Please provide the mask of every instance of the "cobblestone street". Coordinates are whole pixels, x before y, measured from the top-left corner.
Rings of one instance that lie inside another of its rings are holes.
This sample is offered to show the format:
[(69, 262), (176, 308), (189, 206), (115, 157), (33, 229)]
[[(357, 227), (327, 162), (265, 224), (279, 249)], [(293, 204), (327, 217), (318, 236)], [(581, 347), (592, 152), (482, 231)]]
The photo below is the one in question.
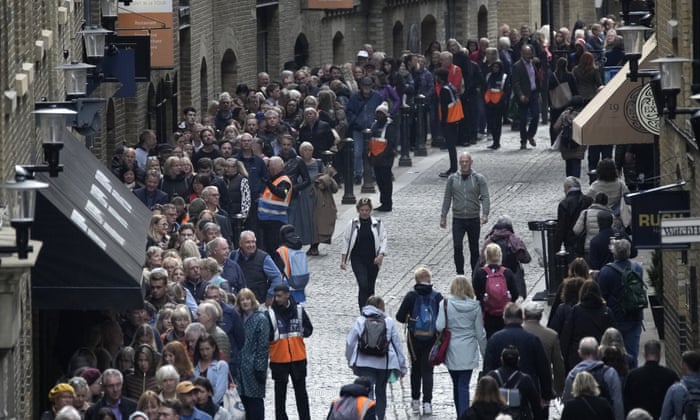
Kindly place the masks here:
[[(385, 223), (389, 238), (389, 250), (377, 281), (377, 291), (386, 301), (387, 313), (393, 317), (403, 297), (414, 286), (413, 271), (420, 266), (426, 266), (432, 271), (434, 288), (445, 295), (455, 272), (453, 260), (450, 228), (439, 229), (439, 215), (446, 181), (437, 174), (448, 167), (447, 152), (429, 148), (429, 157), (413, 157), (413, 166), (395, 169), (393, 213), (373, 213)], [(487, 177), (491, 199), (489, 223), (481, 229), (481, 239), (500, 215), (507, 214), (513, 219), (515, 232), (525, 241), (534, 259), (525, 268), (529, 299), (535, 292), (544, 290), (544, 272), (533, 249), (533, 236), (527, 227), (527, 221), (556, 218), (557, 203), (563, 196), (564, 164), (559, 153), (549, 150), (548, 127), (540, 126), (536, 139), (537, 147), (519, 151), (518, 133), (505, 129), (500, 150), (494, 151), (486, 148), (490, 141), (481, 140), (476, 146), (457, 149), (471, 151), (474, 160), (473, 169)], [(321, 256), (310, 258), (311, 283), (307, 290), (307, 310), (314, 325), (314, 334), (307, 340), (308, 362), (308, 389), (313, 419), (325, 419), (330, 402), (337, 396), (340, 386), (355, 379), (344, 358), (345, 336), (357, 315), (357, 286), (351, 270), (340, 271), (340, 236), (344, 227), (356, 213), (354, 205), (340, 205), (343, 189), (335, 196), (339, 209), (333, 245), (321, 245)], [(446, 419), (455, 417), (450, 376), (444, 366), (438, 366), (434, 375), (433, 418)], [(389, 386), (387, 419), (420, 418), (410, 412), (410, 382), (408, 376)], [(266, 407), (267, 418), (274, 418), (274, 398), (272, 382), (268, 380)], [(287, 408), (290, 418), (297, 418), (293, 395), (290, 385)], [(379, 194), (372, 194), (372, 198), (375, 204)], [(473, 374), (471, 396), (476, 381)], [(405, 332), (401, 324), (401, 333), (405, 341)], [(356, 199), (361, 196), (356, 185)]]

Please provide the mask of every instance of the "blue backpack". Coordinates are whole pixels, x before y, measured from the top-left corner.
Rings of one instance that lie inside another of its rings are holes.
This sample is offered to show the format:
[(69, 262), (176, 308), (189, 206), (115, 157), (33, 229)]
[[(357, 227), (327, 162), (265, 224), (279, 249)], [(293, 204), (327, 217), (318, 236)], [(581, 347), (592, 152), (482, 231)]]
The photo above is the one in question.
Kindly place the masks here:
[(431, 293), (427, 295), (416, 294), (409, 324), (409, 328), (414, 337), (419, 340), (426, 341), (434, 339), (436, 335), (436, 317), (435, 308), (437, 307), (436, 300), (438, 293), (432, 290)]
[(282, 272), (283, 276), (287, 279), (288, 285), (295, 290), (303, 290), (309, 282), (310, 276), (306, 254), (303, 250), (297, 250), (286, 247), (280, 247), (277, 251), (285, 265), (284, 269)]

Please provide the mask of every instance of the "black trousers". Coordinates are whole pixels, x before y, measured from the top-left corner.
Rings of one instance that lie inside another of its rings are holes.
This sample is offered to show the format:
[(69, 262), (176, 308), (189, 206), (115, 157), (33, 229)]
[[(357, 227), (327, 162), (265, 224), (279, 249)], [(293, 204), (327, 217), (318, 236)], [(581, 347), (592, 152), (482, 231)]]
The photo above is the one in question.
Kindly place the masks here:
[(352, 269), (357, 281), (359, 289), (358, 296), (358, 305), (361, 311), (363, 306), (365, 306), (368, 298), (375, 293), (375, 288), (376, 280), (378, 275), (379, 267), (374, 263), (373, 259), (367, 259), (350, 256)]
[(452, 173), (457, 171), (457, 153), (456, 149), (459, 133), (459, 123), (448, 123), (446, 124), (442, 124), (442, 131), (445, 138), (446, 145), (448, 152), (450, 165), (448, 171), (448, 172)]
[(275, 399), (275, 416), (276, 420), (289, 420), (286, 411), (286, 397), (288, 380), (290, 376), (294, 390), (298, 415), (300, 420), (311, 420), (308, 396), (305, 379), (307, 374), (307, 360), (298, 361), (287, 363), (270, 363), (271, 375), (274, 381)]
[(453, 217), (452, 226), (454, 257), (457, 275), (464, 275), (464, 265), (465, 261), (463, 253), (463, 240), (466, 233), (469, 244), (471, 269), (473, 273), (479, 258), (479, 246), (480, 218), (465, 219)]
[(430, 351), (435, 340), (424, 341), (415, 339), (409, 331), (408, 345), (412, 363), (410, 375), (411, 393), (412, 400), (419, 400), (421, 395), (421, 386), (422, 384), (423, 395), (422, 402), (431, 402), (433, 394), (433, 367), (428, 358)]
[(391, 166), (374, 166), (374, 171), (377, 185), (380, 195), (380, 202), (382, 206), (388, 209), (392, 209), (392, 199), (393, 187)]

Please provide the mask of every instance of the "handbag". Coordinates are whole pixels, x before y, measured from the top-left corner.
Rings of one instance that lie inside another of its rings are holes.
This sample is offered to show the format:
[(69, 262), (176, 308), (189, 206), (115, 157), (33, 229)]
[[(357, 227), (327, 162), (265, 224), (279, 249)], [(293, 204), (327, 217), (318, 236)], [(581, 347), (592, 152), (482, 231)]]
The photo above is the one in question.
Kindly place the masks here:
[(619, 217), (624, 227), (628, 227), (630, 225), (632, 217), (631, 211), (631, 207), (626, 203), (622, 187), (620, 184), (620, 199), (618, 207), (619, 207)]
[(231, 419), (236, 420), (245, 420), (246, 416), (245, 409), (240, 396), (238, 392), (237, 387), (233, 381), (233, 380), (229, 372), (230, 385), (226, 391), (225, 391), (223, 399), (223, 407), (225, 411), (229, 414)]
[(447, 116), (447, 123), (453, 123), (461, 121), (464, 117), (463, 106), (460, 98), (456, 96), (451, 85), (443, 87), (449, 90), (452, 102), (448, 105)]
[(447, 306), (448, 300), (446, 297), (443, 301), (443, 308), (445, 316), (445, 328), (439, 335), (431, 349), (429, 355), (429, 361), (433, 367), (444, 363), (451, 338), (451, 331), (447, 326), (448, 322), (447, 315)]
[(557, 109), (562, 109), (569, 105), (572, 97), (572, 93), (570, 88), (568, 82), (564, 81), (563, 83), (559, 81), (555, 74), (554, 77), (557, 82), (557, 86), (549, 91), (550, 104), (552, 108)]

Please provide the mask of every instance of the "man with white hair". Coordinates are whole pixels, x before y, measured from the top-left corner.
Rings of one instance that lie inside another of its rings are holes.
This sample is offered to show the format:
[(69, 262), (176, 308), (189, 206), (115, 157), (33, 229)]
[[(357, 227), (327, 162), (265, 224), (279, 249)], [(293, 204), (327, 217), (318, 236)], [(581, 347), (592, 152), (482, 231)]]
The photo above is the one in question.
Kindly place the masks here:
[(104, 394), (96, 403), (89, 408), (85, 415), (85, 420), (97, 420), (100, 409), (104, 407), (109, 407), (113, 412), (118, 411), (123, 419), (128, 418), (137, 408), (136, 402), (123, 396), (122, 392), (123, 380), (123, 375), (118, 369), (106, 369), (102, 375), (102, 383)]
[(566, 378), (564, 392), (562, 396), (562, 402), (573, 400), (572, 389), (574, 379), (579, 372), (586, 371), (593, 375), (600, 388), (600, 397), (605, 399), (610, 403), (616, 420), (624, 420), (624, 413), (621, 384), (619, 377), (615, 369), (605, 365), (603, 362), (597, 359), (598, 353), (598, 341), (593, 337), (583, 337), (579, 343), (578, 352), (581, 360), (569, 373)]

